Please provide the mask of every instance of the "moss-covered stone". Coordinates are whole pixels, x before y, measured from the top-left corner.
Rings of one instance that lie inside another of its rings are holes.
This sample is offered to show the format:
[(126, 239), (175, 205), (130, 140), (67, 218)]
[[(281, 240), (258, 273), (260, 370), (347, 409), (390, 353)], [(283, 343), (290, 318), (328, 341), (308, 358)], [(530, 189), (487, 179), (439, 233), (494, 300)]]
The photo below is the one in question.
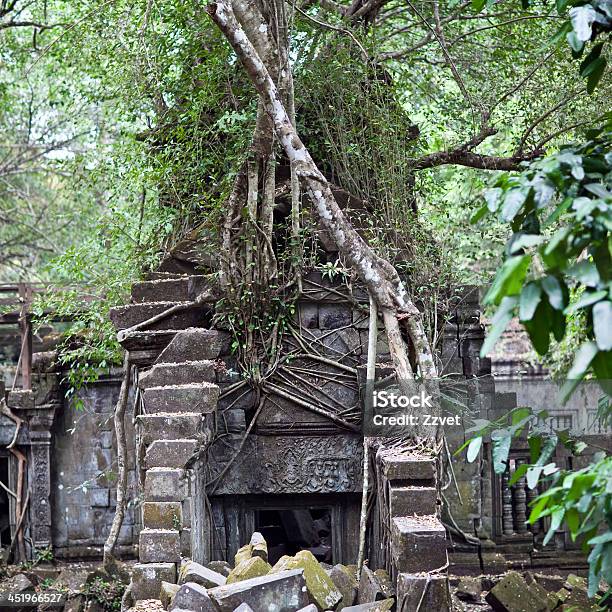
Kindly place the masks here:
[(311, 552), (306, 550), (298, 552), (294, 557), (282, 556), (272, 569), (273, 572), (296, 569), (304, 569), (304, 577), (311, 601), (317, 606), (319, 610), (326, 610), (334, 608), (341, 599), (342, 595), (326, 572), (319, 564), (317, 560)]
[(230, 584), (241, 581), (260, 577), (268, 574), (272, 569), (270, 565), (259, 557), (253, 557), (245, 559), (241, 562), (232, 570), (227, 578), (226, 584)]
[(234, 560), (234, 566), (236, 567), (242, 562), (252, 557), (252, 545), (249, 543), (240, 548), (235, 555)]
[(161, 601), (164, 608), (167, 609), (170, 605), (172, 600), (180, 588), (180, 585), (175, 584), (164, 581), (162, 581), (161, 586), (160, 593), (159, 597)]

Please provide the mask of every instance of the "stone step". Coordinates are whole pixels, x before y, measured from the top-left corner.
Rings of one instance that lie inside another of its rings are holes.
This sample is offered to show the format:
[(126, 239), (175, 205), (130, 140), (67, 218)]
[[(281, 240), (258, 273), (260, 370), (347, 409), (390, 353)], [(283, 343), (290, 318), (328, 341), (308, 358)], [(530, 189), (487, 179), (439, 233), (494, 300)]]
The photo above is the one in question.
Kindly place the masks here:
[(170, 413), (212, 413), (216, 408), (219, 395), (219, 387), (212, 383), (205, 382), (199, 383), (172, 385), (146, 388), (143, 393), (145, 410), (147, 414)]
[(177, 530), (183, 526), (182, 506), (181, 502), (144, 502), (142, 505), (142, 523), (144, 528), (152, 529), (173, 530)]
[(447, 576), (443, 574), (417, 574), (399, 573), (397, 580), (397, 590), (396, 594), (397, 600), (402, 602), (405, 610), (418, 610), (416, 609), (428, 610), (432, 612), (447, 612), (452, 609), (448, 580)]
[(137, 563), (132, 566), (131, 592), (135, 601), (150, 599), (157, 599), (159, 596), (162, 582), (176, 583), (177, 571), (175, 563), (163, 562), (161, 563)]
[(180, 385), (192, 383), (200, 383), (209, 382), (214, 383), (216, 379), (215, 362), (211, 360), (203, 360), (199, 361), (190, 361), (175, 363), (160, 363), (156, 364), (148, 371), (140, 375), (138, 384), (141, 389), (153, 387), (162, 387), (168, 385)]
[(154, 529), (144, 528), (140, 531), (139, 538), (139, 559), (141, 563), (177, 563), (181, 561), (180, 532), (176, 529)]
[(383, 475), (390, 481), (434, 481), (436, 477), (436, 463), (434, 459), (427, 457), (422, 458), (409, 455), (405, 455), (392, 450), (382, 452)]
[(391, 544), (393, 560), (399, 572), (415, 573), (433, 571), (444, 567), (447, 562), (447, 545), (445, 528), (435, 515), (415, 516), (396, 517), (391, 520)]
[[(190, 304), (190, 302), (180, 301), (165, 301), (163, 302), (152, 302), (137, 304), (131, 304), (113, 308), (109, 312), (110, 319), (118, 331), (128, 328), (143, 322), (158, 314), (162, 313), (171, 307), (180, 304)], [(211, 307), (207, 305), (193, 306), (187, 309), (174, 313), (151, 325), (146, 329), (153, 330), (176, 330), (205, 325), (212, 313)]]
[[(197, 436), (202, 427), (203, 418), (201, 414), (193, 413), (184, 413), (182, 414), (169, 414), (139, 415), (136, 420), (141, 429), (141, 439), (143, 444), (150, 444), (154, 441), (184, 439)], [(210, 430), (213, 426), (212, 418), (210, 416)]]
[(173, 468), (160, 467), (148, 469), (145, 474), (144, 493), (144, 501), (151, 501), (166, 502), (171, 501), (181, 501), (187, 497), (187, 483), (184, 477), (184, 470), (179, 468)]
[(132, 302), (136, 303), (174, 301), (194, 301), (214, 280), (208, 275), (194, 275), (171, 278), (149, 280), (135, 283), (132, 285), (131, 294)]
[(435, 487), (403, 486), (395, 486), (391, 484), (389, 493), (390, 503), (390, 513), (392, 518), (405, 516), (418, 515), (431, 515), (436, 513), (437, 505), (437, 491)]
[(157, 358), (156, 363), (176, 363), (188, 361), (196, 361), (216, 359), (222, 354), (230, 354), (231, 337), (230, 333), (194, 327), (178, 331), (173, 339)]
[(144, 461), (145, 465), (145, 469), (160, 467), (177, 468), (183, 468), (187, 462), (195, 452), (199, 445), (198, 440), (191, 438), (167, 440), (156, 440), (149, 445), (146, 451)]

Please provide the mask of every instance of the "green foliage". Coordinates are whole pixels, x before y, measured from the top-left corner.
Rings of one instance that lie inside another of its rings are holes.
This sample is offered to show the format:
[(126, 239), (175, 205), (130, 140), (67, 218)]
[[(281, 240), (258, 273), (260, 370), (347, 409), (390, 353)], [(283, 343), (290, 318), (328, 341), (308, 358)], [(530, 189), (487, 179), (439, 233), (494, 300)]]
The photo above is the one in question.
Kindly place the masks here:
[(101, 605), (106, 612), (117, 612), (121, 610), (121, 600), (125, 591), (126, 585), (119, 581), (112, 581), (106, 580), (99, 576), (97, 576), (85, 585), (84, 593), (89, 601), (96, 602)]
[(565, 397), (569, 396), (577, 383), (589, 373), (602, 380), (612, 379), (612, 308), (611, 261), (612, 245), (610, 235), (612, 224), (612, 124), (609, 120), (603, 128), (589, 132), (589, 140), (583, 144), (563, 146), (559, 152), (533, 162), (519, 175), (502, 174), (485, 194), (486, 202), (474, 219), (489, 212), (496, 213), (511, 226), (513, 233), (506, 246), (507, 256), (485, 298), (485, 303), (500, 306), (495, 316), (489, 337), (483, 347), (482, 354), (488, 353), (513, 316), (517, 314), (538, 353), (543, 356), (549, 352), (551, 336), (558, 342), (562, 341), (570, 324), (578, 316), (585, 322), (584, 339), (576, 354), (564, 392)]

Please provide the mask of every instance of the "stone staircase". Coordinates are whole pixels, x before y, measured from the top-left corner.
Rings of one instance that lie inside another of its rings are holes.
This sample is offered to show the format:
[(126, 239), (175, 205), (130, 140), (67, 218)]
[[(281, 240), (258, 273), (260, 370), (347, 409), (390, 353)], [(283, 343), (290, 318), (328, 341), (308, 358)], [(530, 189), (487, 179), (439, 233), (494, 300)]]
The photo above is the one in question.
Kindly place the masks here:
[[(215, 361), (226, 346), (227, 338), (224, 333), (207, 329), (213, 306), (205, 304), (175, 313), (146, 329), (132, 334), (122, 342), (140, 371), (138, 383), (142, 399), (141, 410), (137, 417), (138, 449), (141, 476), (142, 528), (139, 538), (139, 563), (135, 565), (130, 592), (134, 601), (158, 598), (162, 581), (176, 583), (178, 565), (183, 557), (191, 556), (193, 474), (187, 463), (211, 441), (219, 393), (216, 382)], [(111, 319), (118, 331), (131, 327), (177, 304), (191, 302), (205, 289), (210, 278), (206, 276), (163, 276), (134, 284), (132, 288), (132, 303), (112, 310)]]
[(433, 610), (442, 611), (450, 609), (450, 598), (446, 568), (448, 564), (446, 531), (438, 516), (436, 480), (436, 461), (432, 458), (419, 457), (389, 449), (379, 453), (379, 469), (388, 497), (391, 568), (396, 587), (398, 610)]

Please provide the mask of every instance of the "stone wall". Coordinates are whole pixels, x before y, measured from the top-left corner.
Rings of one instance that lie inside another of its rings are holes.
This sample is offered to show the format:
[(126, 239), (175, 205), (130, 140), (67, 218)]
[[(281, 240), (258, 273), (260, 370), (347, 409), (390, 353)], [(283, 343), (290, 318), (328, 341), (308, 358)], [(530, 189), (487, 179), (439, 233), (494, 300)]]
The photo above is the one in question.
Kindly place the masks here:
[[(110, 376), (103, 377), (95, 383), (88, 385), (78, 396), (83, 402), (83, 409), (76, 410), (65, 401), (57, 412), (52, 434), (51, 475), (52, 536), (55, 557), (60, 558), (79, 558), (100, 557), (113, 518), (116, 498), (116, 441), (114, 432), (113, 415), (121, 383), (119, 371)], [(129, 399), (126, 420), (128, 446), (129, 494), (130, 500), (119, 539), (119, 553), (129, 557), (135, 554), (133, 544), (137, 541), (139, 529), (138, 513), (135, 506), (136, 498), (135, 445), (133, 419), (133, 397)]]

